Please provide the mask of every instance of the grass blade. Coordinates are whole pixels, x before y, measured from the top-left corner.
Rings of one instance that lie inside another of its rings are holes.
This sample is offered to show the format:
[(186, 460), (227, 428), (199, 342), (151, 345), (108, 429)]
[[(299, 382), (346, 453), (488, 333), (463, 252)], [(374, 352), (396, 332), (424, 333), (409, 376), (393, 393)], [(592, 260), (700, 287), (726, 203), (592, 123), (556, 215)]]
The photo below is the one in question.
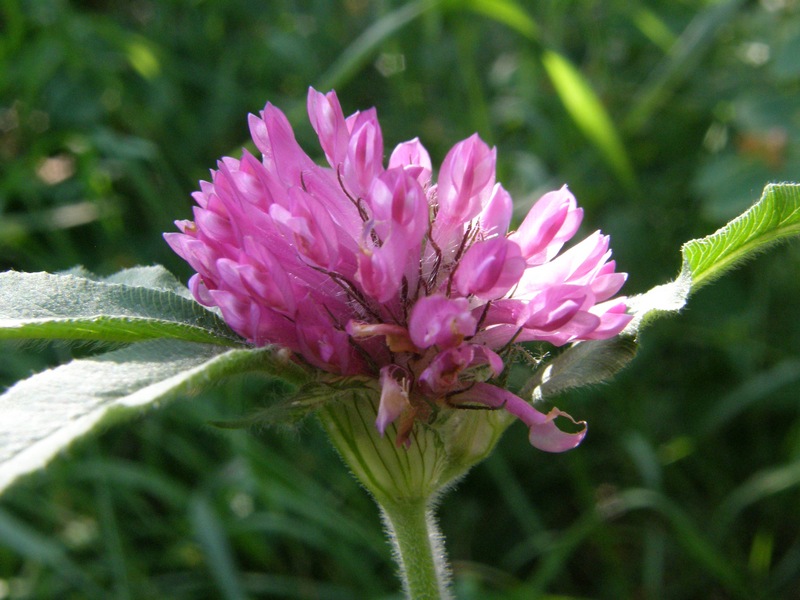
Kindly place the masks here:
[(207, 499), (202, 494), (196, 494), (190, 503), (190, 518), (197, 538), (204, 551), (207, 564), (221, 594), (227, 600), (245, 600), (246, 596), (240, 582), (240, 576), (229, 544), (223, 527)]
[(613, 170), (619, 179), (627, 188), (632, 189), (636, 187), (635, 175), (623, 143), (613, 122), (589, 83), (575, 66), (563, 55), (553, 50), (545, 50), (541, 59), (555, 90), (571, 117), (582, 132), (599, 150), (603, 158)]

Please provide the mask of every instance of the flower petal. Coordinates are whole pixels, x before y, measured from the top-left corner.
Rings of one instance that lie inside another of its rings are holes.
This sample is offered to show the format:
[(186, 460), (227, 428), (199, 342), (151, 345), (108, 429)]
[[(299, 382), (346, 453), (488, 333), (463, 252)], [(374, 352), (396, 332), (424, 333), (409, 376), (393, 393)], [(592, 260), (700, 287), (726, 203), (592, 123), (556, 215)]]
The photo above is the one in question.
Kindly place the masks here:
[(485, 300), (492, 300), (504, 296), (519, 280), (526, 268), (526, 263), (517, 244), (504, 237), (495, 237), (487, 240), (476, 242), (470, 247), (461, 259), (454, 277), (454, 281), (459, 292), (464, 296), (474, 295)]
[(495, 182), (496, 150), (489, 147), (475, 134), (456, 145), (448, 152), (441, 167), (437, 184), (437, 196), (439, 208), (437, 219), (443, 227), (466, 223), (477, 216), (487, 201)]
[(435, 345), (443, 349), (451, 348), (458, 345), (467, 337), (474, 335), (477, 327), (477, 321), (470, 310), (468, 301), (464, 298), (451, 299), (441, 295), (435, 295), (420, 298), (413, 307), (409, 319), (409, 332), (411, 339), (416, 346), (423, 349)]
[(432, 165), (430, 157), (427, 151), (417, 137), (409, 141), (404, 142), (396, 146), (389, 159), (388, 166), (389, 170), (396, 168), (402, 168), (415, 177), (423, 188), (430, 187), (432, 172)]
[(546, 193), (534, 204), (518, 229), (510, 238), (520, 245), (523, 254), (530, 265), (538, 265), (550, 260), (559, 252), (564, 242), (570, 239), (576, 232), (581, 222), (583, 214), (582, 209), (578, 208), (576, 200), (567, 187), (563, 186), (560, 190)]
[(427, 386), (430, 391), (437, 395), (444, 393), (450, 390), (458, 383), (460, 374), (472, 364), (474, 357), (474, 350), (471, 344), (462, 344), (462, 345), (450, 348), (437, 354), (426, 369), (419, 376), (419, 381)]
[(349, 188), (349, 192), (353, 197), (362, 198), (366, 195), (375, 177), (383, 171), (383, 140), (375, 109), (370, 109), (359, 114), (354, 121), (343, 167), (343, 176)]
[(380, 401), (375, 425), (382, 437), (387, 427), (397, 419), (410, 405), (408, 397), (408, 381), (403, 377), (399, 383), (394, 376), (401, 369), (395, 365), (388, 365), (381, 368), (379, 378), (381, 389)]
[[(534, 447), (547, 452), (562, 452), (573, 448), (580, 444), (586, 434), (586, 423), (582, 421), (576, 421), (566, 413), (555, 408), (549, 411), (546, 415), (538, 411), (529, 403), (508, 391), (485, 383), (477, 383), (471, 388), (462, 394), (453, 397), (453, 402), (475, 402), (486, 405), (491, 408), (504, 409), (524, 422), (529, 428), (529, 441)], [(555, 424), (555, 419), (561, 416), (566, 418), (583, 428), (579, 431), (573, 433), (561, 431)]]
[(335, 170), (339, 164), (343, 163), (347, 153), (348, 142), (350, 137), (341, 106), (334, 90), (324, 94), (309, 87), (307, 99), (307, 109), (312, 126), (317, 134), (322, 148), (330, 165)]

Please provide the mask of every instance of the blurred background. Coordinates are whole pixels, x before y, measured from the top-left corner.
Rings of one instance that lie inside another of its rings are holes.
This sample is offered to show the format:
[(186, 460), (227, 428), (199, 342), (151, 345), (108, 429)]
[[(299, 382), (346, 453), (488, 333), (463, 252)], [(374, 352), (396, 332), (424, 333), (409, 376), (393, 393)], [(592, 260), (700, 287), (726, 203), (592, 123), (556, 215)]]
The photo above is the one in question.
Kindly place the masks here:
[[(451, 1), (132, 0), (128, 1), (4, 0), (0, 5), (0, 264), (5, 269), (58, 271), (79, 264), (104, 275), (132, 265), (162, 263), (185, 281), (191, 272), (165, 245), (160, 234), (191, 214), (191, 193), (221, 155), (238, 155), (248, 136), (246, 115), (270, 101), (286, 111), (303, 146), (316, 158), (322, 157), (304, 113), (307, 86), (337, 90), (346, 114), (376, 105), (387, 148), (418, 135), (438, 165), (449, 147), (476, 131), (498, 150), (499, 179), (512, 192), (520, 216), (542, 192), (568, 183), (586, 212), (585, 234), (599, 228), (610, 235), (619, 270), (629, 272), (628, 295), (671, 279), (680, 269), (680, 243), (712, 232), (757, 200), (765, 183), (800, 179), (800, 8), (799, 0), (721, 1), (475, 0)], [(683, 313), (645, 329), (639, 356), (613, 383), (564, 396), (558, 405), (591, 425), (582, 447), (560, 456), (532, 450), (522, 425), (510, 428), (494, 455), (444, 498), (439, 510), (460, 598), (800, 598), (800, 245), (793, 243), (774, 250), (697, 294)], [(0, 501), (0, 599), (398, 598), (396, 579), (375, 507), (349, 476), (312, 419), (296, 430), (220, 430), (208, 422), (241, 415), (271, 393), (263, 381), (241, 378), (80, 442), (45, 471), (16, 484)], [(2, 385), (94, 348), (4, 345), (0, 373)]]

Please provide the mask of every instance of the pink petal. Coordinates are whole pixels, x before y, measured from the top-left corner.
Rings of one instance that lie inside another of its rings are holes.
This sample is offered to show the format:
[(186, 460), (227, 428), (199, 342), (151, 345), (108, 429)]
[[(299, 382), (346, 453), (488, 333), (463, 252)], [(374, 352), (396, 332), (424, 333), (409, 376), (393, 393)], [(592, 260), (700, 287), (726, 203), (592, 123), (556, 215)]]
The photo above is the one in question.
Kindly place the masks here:
[(474, 357), (474, 348), (468, 344), (463, 344), (457, 347), (453, 347), (437, 354), (430, 364), (419, 376), (419, 381), (424, 384), (435, 394), (442, 394), (453, 388), (459, 381), (460, 374), (472, 364)]
[(458, 268), (455, 274), (454, 281), (459, 292), (465, 296), (474, 295), (485, 300), (490, 300), (502, 297), (518, 282), (526, 268), (525, 260), (522, 256), (518, 245), (504, 237), (496, 237), (491, 239), (474, 243), (467, 251), (458, 263)]
[(303, 357), (311, 364), (327, 371), (345, 375), (358, 373), (360, 369), (358, 364), (354, 364), (354, 357), (347, 333), (335, 327), (326, 312), (313, 300), (309, 299), (298, 306), (297, 317), (295, 321), (298, 344)]
[(328, 211), (320, 209), (315, 199), (298, 187), (293, 187), (288, 190), (291, 201), (288, 209), (275, 203), (270, 207), (269, 214), (299, 254), (312, 264), (328, 270), (334, 270), (339, 262), (339, 251), (343, 246), (338, 243), (339, 235)]
[[(554, 407), (546, 416), (547, 420), (545, 423), (531, 425), (529, 431), (529, 440), (532, 446), (543, 451), (554, 453), (560, 453), (577, 447), (585, 437), (587, 430), (586, 421), (576, 421), (568, 414)], [(580, 431), (572, 433), (561, 431), (554, 422), (557, 417), (565, 417), (575, 424), (583, 427)]]
[(388, 169), (403, 168), (413, 175), (424, 189), (430, 185), (432, 172), (432, 165), (430, 157), (427, 151), (421, 143), (418, 138), (414, 139), (400, 144), (396, 147), (389, 158)]
[(401, 248), (402, 252), (398, 254), (393, 246), (385, 246), (362, 251), (358, 255), (358, 268), (355, 278), (361, 285), (366, 294), (381, 303), (386, 303), (397, 296), (401, 286), (407, 252)]
[[(582, 421), (576, 421), (566, 413), (554, 408), (546, 415), (538, 411), (530, 404), (509, 391), (484, 383), (477, 383), (467, 391), (454, 397), (452, 401), (473, 402), (483, 404), (491, 408), (503, 409), (520, 419), (529, 427), (529, 441), (535, 447), (546, 452), (562, 452), (573, 448), (580, 444), (586, 434), (586, 423)], [(555, 424), (555, 418), (562, 416), (583, 427), (581, 431), (574, 433), (562, 432)]]
[(489, 201), (483, 209), (478, 218), (483, 232), (486, 237), (494, 235), (504, 236), (508, 230), (509, 225), (513, 214), (513, 201), (509, 193), (500, 184), (496, 184), (493, 189)]
[(218, 272), (227, 289), (245, 291), (268, 307), (288, 316), (294, 316), (295, 308), (295, 300), (292, 285), (286, 273), (274, 259), (260, 268), (243, 261), (239, 262), (229, 259), (220, 259), (217, 263)]
[(443, 349), (454, 347), (458, 345), (467, 337), (474, 335), (477, 327), (477, 321), (470, 310), (468, 301), (464, 298), (451, 299), (441, 295), (433, 295), (420, 298), (415, 304), (409, 317), (409, 332), (411, 339), (416, 346), (423, 349), (435, 345)]
[(488, 146), (475, 134), (469, 138), (458, 143), (448, 152), (441, 167), (437, 184), (437, 195), (439, 207), (437, 220), (441, 220), (441, 225), (446, 226), (456, 223), (465, 223), (477, 216), (487, 201), (495, 182), (496, 150)]
[(565, 185), (559, 190), (546, 193), (534, 204), (518, 229), (510, 238), (520, 245), (523, 255), (531, 265), (541, 264), (553, 258), (561, 248), (564, 242), (572, 237), (577, 230), (582, 219), (583, 211), (577, 207), (577, 201)]
[(296, 142), (293, 131), (285, 115), (278, 109), (271, 104), (267, 104), (260, 118), (250, 114), (249, 119), (251, 135), (253, 140), (263, 156), (264, 166), (283, 181), (292, 184), (299, 185), (301, 172), (316, 166)]
[(192, 293), (194, 298), (200, 303), (206, 306), (216, 306), (213, 298), (209, 292), (208, 288), (202, 277), (199, 273), (195, 273), (188, 281), (188, 287)]
[(428, 229), (428, 207), (426, 195), (416, 179), (403, 170), (396, 169), (383, 172), (373, 181), (366, 199), (367, 205), (371, 208), (375, 231), (382, 241), (394, 236), (400, 237), (407, 248), (417, 247)]
[(596, 232), (579, 243), (550, 261), (540, 265), (533, 266), (527, 269), (521, 279), (515, 297), (525, 297), (560, 284), (567, 284), (587, 286), (601, 272), (610, 256), (608, 249), (609, 237)]
[(606, 302), (594, 305), (589, 312), (600, 317), (600, 324), (596, 327), (586, 339), (606, 339), (614, 336), (621, 332), (628, 324), (634, 316), (627, 313), (627, 308), (625, 298), (617, 298)]
[(352, 130), (343, 167), (343, 176), (349, 188), (348, 191), (352, 197), (364, 198), (375, 177), (383, 171), (383, 141), (381, 131), (374, 108), (359, 114)]
[(328, 162), (335, 170), (339, 164), (343, 163), (347, 153), (348, 142), (350, 137), (341, 106), (334, 90), (324, 94), (309, 87), (307, 102), (307, 107), (309, 118), (327, 158)]
[(505, 365), (500, 355), (484, 345), (473, 344), (475, 355), (475, 357), (471, 366), (481, 365), (488, 365), (493, 377), (499, 375), (503, 370)]

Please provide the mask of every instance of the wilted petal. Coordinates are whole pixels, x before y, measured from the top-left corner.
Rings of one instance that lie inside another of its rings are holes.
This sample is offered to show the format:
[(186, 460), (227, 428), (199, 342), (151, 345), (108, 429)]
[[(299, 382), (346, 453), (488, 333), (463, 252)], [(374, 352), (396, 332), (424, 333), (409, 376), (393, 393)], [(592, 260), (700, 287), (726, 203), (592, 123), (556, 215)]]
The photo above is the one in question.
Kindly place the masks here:
[(501, 373), (504, 367), (502, 358), (495, 352), (483, 345), (465, 343), (438, 353), (417, 379), (422, 383), (433, 393), (437, 395), (443, 394), (464, 388), (465, 382), (482, 382), (497, 376)]
[(367, 323), (362, 321), (352, 320), (347, 324), (346, 330), (348, 334), (355, 339), (364, 339), (376, 336), (385, 336), (386, 340), (386, 344), (392, 352), (420, 352), (412, 342), (409, 336), (408, 330), (399, 325), (383, 323)]
[[(530, 404), (509, 391), (484, 383), (477, 383), (463, 394), (454, 397), (453, 402), (479, 403), (495, 409), (503, 409), (512, 414), (524, 422), (529, 429), (529, 441), (535, 447), (544, 451), (558, 453), (574, 448), (582, 441), (586, 434), (586, 423), (582, 421), (578, 422), (566, 413), (554, 408), (546, 415), (538, 411)], [(562, 431), (555, 425), (555, 419), (562, 416), (583, 428), (579, 432), (572, 433)]]
[(394, 365), (389, 365), (381, 368), (380, 375), (381, 396), (375, 425), (382, 437), (387, 427), (397, 419), (410, 405), (408, 395), (408, 381), (401, 375), (401, 382), (397, 382), (394, 375), (403, 371)]
[(419, 381), (424, 384), (435, 394), (443, 393), (451, 388), (457, 383), (462, 372), (472, 364), (474, 357), (474, 349), (468, 343), (439, 352), (430, 364), (419, 376)]

